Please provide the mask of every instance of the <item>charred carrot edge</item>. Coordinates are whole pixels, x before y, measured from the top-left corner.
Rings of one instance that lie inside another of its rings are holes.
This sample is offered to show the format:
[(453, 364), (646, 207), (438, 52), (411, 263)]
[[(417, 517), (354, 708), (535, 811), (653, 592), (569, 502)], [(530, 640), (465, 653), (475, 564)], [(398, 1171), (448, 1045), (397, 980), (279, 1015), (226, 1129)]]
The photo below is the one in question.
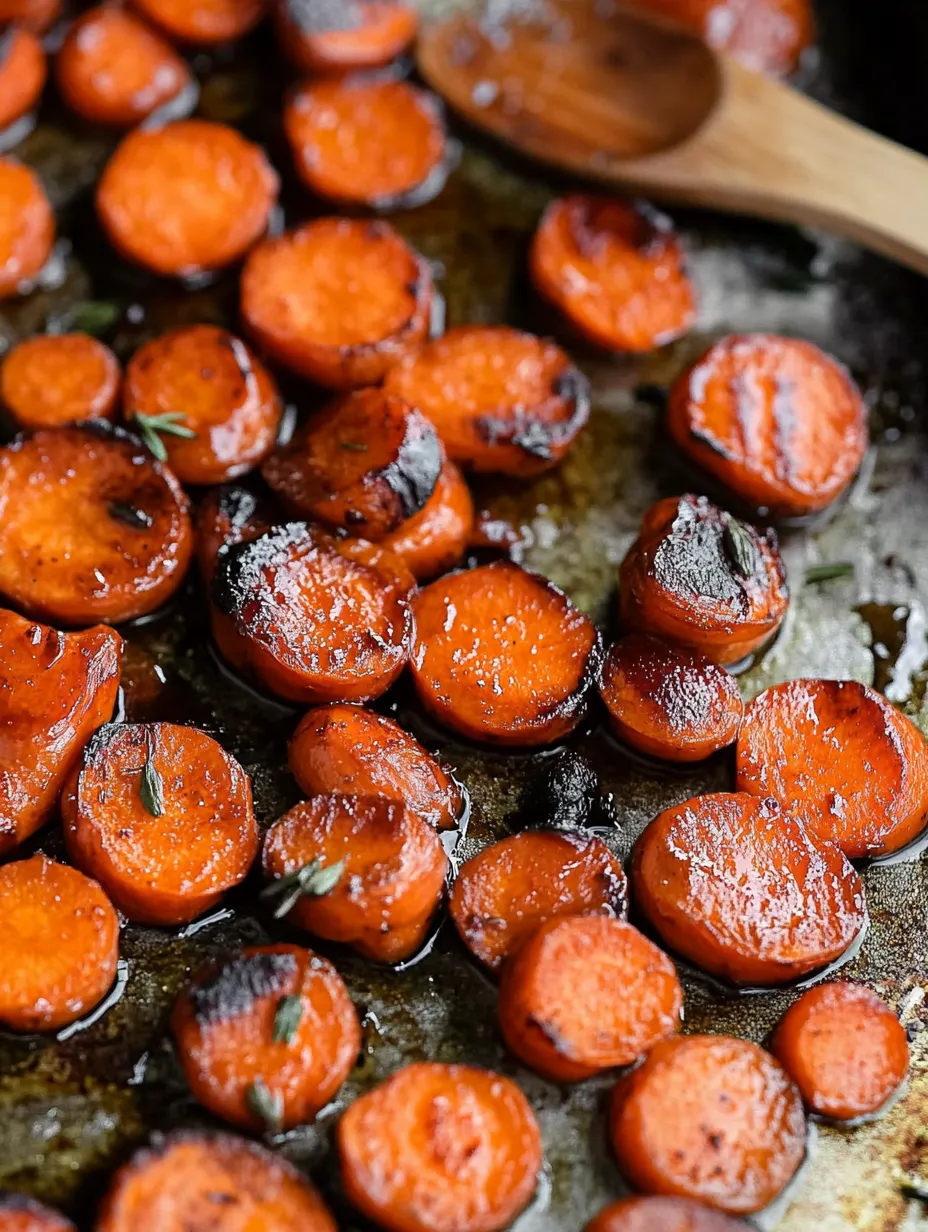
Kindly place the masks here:
[(0, 1227), (6, 1232), (76, 1232), (75, 1225), (57, 1211), (24, 1194), (0, 1191)]
[(84, 333), (33, 336), (17, 344), (0, 360), (0, 401), (20, 429), (34, 430), (94, 419), (108, 419), (113, 417), (120, 388), (121, 374), (118, 361), (110, 349), (97, 339)]
[(402, 559), (419, 581), (431, 579), (453, 568), (459, 563), (472, 539), (475, 517), (473, 499), (468, 486), (458, 467), (445, 458), (433, 493), (422, 509), (382, 541), (383, 545)]
[(198, 507), (196, 520), (197, 554), (201, 574), (207, 585), (211, 582), (222, 550), (259, 537), (269, 531), (282, 520), (270, 500), (238, 485), (229, 484), (210, 489)]
[(605, 1208), (586, 1225), (582, 1232), (658, 1232), (721, 1232), (748, 1232), (749, 1225), (703, 1205), (685, 1198), (638, 1196), (623, 1199)]
[(372, 3), (361, 0), (347, 0), (342, 5), (344, 28), (314, 28), (312, 13), (303, 5), (278, 0), (274, 10), (280, 47), (298, 68), (308, 72), (341, 72), (387, 65), (405, 50), (415, 37), (419, 15), (409, 4), (388, 0)]
[(16, 25), (12, 25), (0, 33), (0, 129), (5, 129), (33, 109), (41, 96), (46, 80), (47, 72), (45, 52), (39, 39), (31, 32)]
[(4, 217), (0, 222), (0, 299), (11, 297), (30, 288), (50, 257), (55, 236), (55, 221), (53, 212), (40, 179), (31, 169), (8, 157), (0, 157), (0, 195), (7, 205)]

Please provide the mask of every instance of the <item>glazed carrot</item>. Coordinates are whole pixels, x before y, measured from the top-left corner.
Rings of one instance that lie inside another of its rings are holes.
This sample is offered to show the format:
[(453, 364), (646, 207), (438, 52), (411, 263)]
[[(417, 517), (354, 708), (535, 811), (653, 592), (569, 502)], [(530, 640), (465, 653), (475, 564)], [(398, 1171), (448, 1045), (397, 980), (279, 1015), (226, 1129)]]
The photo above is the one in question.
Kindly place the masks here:
[(353, 1104), (343, 1116), (336, 1130), (344, 1191), (354, 1206), (388, 1232), (432, 1232), (445, 1228), (460, 1232), (497, 1232), (508, 1227), (533, 1195), (542, 1163), (541, 1137), (532, 1109), (515, 1083), (498, 1074), (466, 1066), (429, 1063), (408, 1065)]
[(171, 1024), (181, 1064), (196, 1099), (216, 1116), (248, 1129), (278, 1131), (311, 1121), (339, 1090), (357, 1059), (361, 1043), (360, 1023), (347, 989), (332, 963), (294, 944), (246, 948), (223, 959), (209, 961), (196, 971), (175, 1004)]
[(625, 1198), (604, 1209), (586, 1225), (584, 1232), (655, 1232), (658, 1228), (662, 1232), (749, 1232), (751, 1226), (689, 1199), (651, 1196)]
[(587, 339), (602, 347), (625, 352), (651, 351), (681, 336), (693, 325), (696, 313), (694, 291), (685, 270), (682, 249), (669, 218), (648, 207), (614, 199), (572, 195), (550, 203), (534, 236), (530, 256), (531, 274), (537, 288)]
[(280, 47), (298, 68), (308, 72), (340, 72), (387, 65), (405, 50), (415, 37), (418, 23), (417, 11), (410, 5), (396, 0), (341, 0), (335, 7), (318, 0), (280, 0), (274, 11)]
[(0, 0), (0, 25), (15, 24), (36, 34), (44, 33), (60, 16), (62, 7), (61, 0)]
[(23, 1194), (0, 1192), (0, 1232), (76, 1232), (74, 1225), (58, 1212)]
[(667, 946), (704, 970), (737, 984), (772, 985), (785, 983), (823, 967), (842, 956), (868, 924), (862, 881), (845, 857), (832, 844), (815, 839), (774, 801), (744, 794), (720, 793), (695, 798), (659, 814), (647, 827), (635, 847), (630, 873), (635, 902)]
[(238, 641), (233, 662), (281, 697), (310, 704), (332, 701), (369, 701), (381, 695), (396, 680), (408, 659), (412, 629), (411, 599), (416, 583), (404, 564), (392, 554), (363, 540), (333, 538), (316, 527), (291, 522), (249, 543), (240, 544), (224, 553), (212, 586), (212, 597), (219, 610), (231, 618)]
[(595, 627), (553, 583), (506, 560), (434, 581), (419, 594), (414, 605), (416, 632), (411, 667), (417, 693), (424, 706), (438, 721), (472, 739), (499, 744), (529, 746), (552, 742), (571, 732), (585, 715), (589, 688), (599, 669), (600, 641)]
[(259, 147), (246, 141), (231, 127), (202, 120), (180, 120), (155, 129), (133, 131), (122, 140), (100, 177), (96, 194), (97, 212), (104, 230), (120, 255), (162, 275), (182, 277), (209, 272), (240, 259), (265, 230), (278, 193), (279, 180)]
[(802, 52), (813, 43), (814, 25), (810, 0), (720, 0), (651, 0), (634, 0), (638, 5), (658, 12), (689, 27), (713, 47), (727, 52), (751, 68), (776, 75), (786, 75), (797, 67)]
[(737, 789), (778, 798), (785, 808), (802, 818), (810, 833), (835, 843), (850, 859), (893, 852), (907, 845), (923, 830), (928, 819), (928, 747), (916, 726), (875, 691), (854, 681), (810, 679), (788, 682), (764, 691), (747, 708), (737, 746)]
[(155, 610), (176, 592), (194, 550), (187, 501), (174, 476), (152, 457), (131, 437), (103, 420), (79, 425), (39, 431), (0, 450), (0, 592), (25, 612), (66, 626), (122, 622)]
[(245, 263), (241, 283), (241, 312), (247, 329), (275, 360), (296, 373), (329, 388), (344, 390), (379, 383), (392, 365), (428, 335), (434, 292), (431, 269), (386, 222), (328, 218), (307, 223), (284, 235), (259, 242)]
[(473, 531), (475, 518), (473, 500), (467, 484), (457, 466), (445, 458), (433, 493), (421, 510), (383, 540), (382, 544), (402, 559), (418, 580), (427, 580), (447, 571), (458, 564), (466, 551)]
[(193, 325), (171, 330), (141, 347), (130, 360), (126, 372), (123, 410), (131, 428), (141, 432), (151, 447), (153, 435), (162, 447), (153, 446), (184, 484), (220, 484), (241, 476), (260, 464), (274, 448), (282, 415), (282, 401), (273, 377), (245, 343), (223, 329), (210, 325)]
[(608, 712), (610, 723), (617, 737), (641, 752), (672, 761), (687, 762), (701, 760), (736, 741), (744, 709), (737, 684), (731, 675), (705, 656), (694, 654), (641, 633), (633, 633), (616, 642), (605, 657), (599, 690)]
[(621, 864), (601, 839), (580, 832), (526, 831), (487, 847), (462, 866), (450, 894), (449, 913), (465, 945), (477, 959), (492, 971), (498, 970), (507, 956), (548, 921), (562, 916), (589, 915), (623, 919), (627, 910), (627, 882)]
[(47, 70), (45, 53), (41, 43), (34, 33), (17, 26), (12, 26), (0, 33), (0, 130), (5, 129), (32, 110), (37, 105), (46, 81)]
[(336, 1224), (314, 1186), (286, 1160), (254, 1143), (228, 1134), (183, 1131), (159, 1137), (155, 1145), (137, 1152), (113, 1179), (94, 1227), (96, 1232), (134, 1232), (143, 1226), (147, 1232), (193, 1232), (194, 1228), (215, 1232), (242, 1232), (246, 1227), (277, 1232), (336, 1232)]
[(443, 892), (448, 866), (447, 856), (433, 827), (402, 804), (382, 798), (329, 795), (296, 805), (270, 828), (264, 841), (263, 868), (272, 885), (265, 892), (277, 915), (286, 914), (290, 920), (318, 936), (352, 945), (364, 956), (380, 962), (400, 962), (420, 949)]
[(213, 907), (229, 889), (244, 879), (258, 851), (258, 837), (249, 778), (237, 762), (206, 734), (194, 728), (162, 723), (105, 725), (93, 736), (62, 792), (61, 812), (69, 855), (79, 867), (96, 875), (120, 910), (134, 922), (162, 925), (185, 923)]
[(619, 610), (622, 623), (628, 630), (645, 629), (660, 638), (680, 645), (720, 664), (733, 664), (760, 648), (774, 636), (785, 614), (789, 599), (785, 570), (774, 532), (760, 530), (731, 516), (704, 498), (690, 495), (659, 500), (645, 515), (639, 536), (628, 552), (619, 571)]
[(4, 203), (4, 209), (0, 215), (0, 299), (29, 290), (50, 256), (55, 235), (55, 222), (53, 213), (41, 182), (32, 170), (11, 158), (0, 157), (0, 198)]
[(198, 562), (203, 579), (208, 584), (212, 581), (221, 550), (243, 542), (250, 542), (269, 531), (284, 518), (279, 515), (272, 501), (263, 495), (257, 495), (246, 488), (231, 484), (211, 489), (204, 498), (197, 511), (196, 532)]
[(121, 374), (117, 359), (108, 347), (89, 335), (77, 333), (60, 335), (42, 335), (26, 339), (7, 352), (0, 364), (0, 401), (18, 426), (27, 430), (55, 427), (74, 422), (113, 417), (120, 386)]
[(101, 1001), (113, 983), (117, 967), (119, 931), (118, 915), (98, 884), (78, 871), (40, 855), (0, 866), (0, 905), (5, 951), (3, 969), (0, 975), (0, 1023), (17, 1031), (55, 1030), (82, 1017)]
[(462, 790), (439, 763), (418, 742), (392, 719), (353, 705), (334, 704), (310, 710), (300, 722), (289, 744), (289, 766), (300, 787), (309, 796), (337, 793), (358, 796), (380, 796), (401, 803), (438, 830), (451, 829), (457, 824), (463, 809)]
[(405, 358), (389, 372), (384, 388), (416, 406), (433, 422), (451, 458), (475, 470), (529, 476), (545, 471), (562, 459), (588, 419), (589, 392), (586, 380), (572, 364), (567, 354), (554, 344), (505, 326), (460, 326)]
[(756, 1044), (723, 1036), (695, 1035), (658, 1042), (644, 1062), (616, 1086), (611, 1113), (611, 1137), (621, 1170), (634, 1187), (652, 1194), (689, 1198), (731, 1214), (751, 1214), (763, 1209), (785, 1188), (803, 1160), (806, 1146), (806, 1127), (799, 1093), (777, 1061)]
[(192, 0), (191, 4), (183, 0), (132, 0), (133, 6), (171, 39), (187, 44), (209, 46), (239, 39), (250, 31), (263, 18), (266, 6), (264, 0)]

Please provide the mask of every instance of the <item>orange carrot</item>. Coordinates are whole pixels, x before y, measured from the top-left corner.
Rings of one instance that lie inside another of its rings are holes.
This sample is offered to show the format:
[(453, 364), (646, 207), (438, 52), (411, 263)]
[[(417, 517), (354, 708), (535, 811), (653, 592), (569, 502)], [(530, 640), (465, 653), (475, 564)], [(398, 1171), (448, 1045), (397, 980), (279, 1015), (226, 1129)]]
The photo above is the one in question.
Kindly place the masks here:
[(265, 12), (265, 0), (193, 0), (192, 4), (180, 0), (132, 0), (134, 7), (173, 40), (188, 44), (207, 46), (229, 42), (245, 35), (261, 20)]
[(475, 518), (473, 500), (467, 484), (457, 466), (445, 458), (434, 491), (422, 509), (385, 538), (381, 543), (404, 561), (418, 580), (427, 580), (447, 571), (458, 564), (466, 551), (473, 532)]
[(61, 16), (62, 0), (0, 0), (0, 25), (15, 24), (35, 34), (42, 34)]
[(32, 170), (11, 158), (0, 157), (0, 195), (5, 207), (0, 217), (0, 299), (12, 296), (31, 286), (49, 259), (55, 235), (55, 218), (41, 182)]
[(637, 4), (660, 13), (690, 28), (712, 46), (729, 53), (752, 69), (777, 75), (786, 75), (797, 67), (802, 53), (814, 40), (814, 22), (810, 0), (634, 0)]
[(749, 1232), (751, 1226), (689, 1199), (651, 1196), (625, 1198), (607, 1207), (585, 1226), (584, 1232), (672, 1232)]
[(209, 585), (214, 575), (221, 550), (243, 542), (250, 542), (271, 530), (283, 518), (278, 516), (272, 501), (245, 488), (230, 484), (211, 489), (201, 503), (197, 512), (196, 529), (198, 562), (203, 579)]
[(414, 7), (399, 0), (341, 0), (334, 9), (318, 0), (279, 0), (274, 13), (281, 50), (292, 60), (296, 67), (307, 72), (340, 72), (386, 65), (405, 50), (415, 37), (419, 17)]
[(0, 1232), (76, 1232), (75, 1226), (60, 1213), (23, 1194), (8, 1192), (0, 1192)]
[(77, 333), (60, 335), (42, 335), (26, 339), (7, 352), (0, 364), (0, 400), (19, 428), (29, 430), (56, 427), (80, 421), (113, 417), (121, 381), (120, 367), (115, 356), (108, 347), (89, 335)]
[(5, 30), (0, 30), (0, 130), (6, 128), (34, 109), (40, 98), (46, 81), (47, 69), (45, 52), (39, 39), (31, 31), (15, 26), (11, 26)]

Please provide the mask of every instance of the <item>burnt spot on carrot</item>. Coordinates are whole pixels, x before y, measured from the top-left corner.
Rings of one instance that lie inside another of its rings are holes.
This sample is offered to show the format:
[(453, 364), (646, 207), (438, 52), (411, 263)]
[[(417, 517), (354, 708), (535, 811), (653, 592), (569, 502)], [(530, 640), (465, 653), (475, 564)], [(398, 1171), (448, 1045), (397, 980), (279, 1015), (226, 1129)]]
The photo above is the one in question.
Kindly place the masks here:
[(801, 54), (814, 41), (814, 22), (810, 0), (721, 0), (643, 0), (639, 0), (646, 6), (690, 28), (712, 46), (728, 53), (752, 69), (780, 76), (790, 74), (798, 65)]
[(689, 1199), (667, 1197), (637, 1196), (625, 1198), (604, 1209), (586, 1225), (584, 1232), (654, 1232), (657, 1228), (662, 1232), (749, 1232), (750, 1225)]
[(268, 498), (236, 485), (223, 485), (208, 492), (199, 506), (196, 519), (196, 533), (198, 562), (203, 579), (209, 584), (213, 577), (221, 550), (245, 542), (249, 542), (268, 532), (281, 520), (272, 502)]
[(75, 1226), (71, 1222), (58, 1212), (21, 1193), (0, 1192), (0, 1232), (76, 1232)]
[(309, 72), (340, 72), (387, 65), (405, 50), (415, 37), (419, 16), (412, 5), (398, 0), (279, 0), (274, 12), (281, 49), (299, 69)]
[(50, 257), (55, 235), (55, 219), (44, 189), (35, 172), (12, 158), (0, 157), (0, 195), (6, 206), (0, 218), (0, 300), (29, 290)]
[(185, 1009), (199, 1028), (206, 1028), (249, 1013), (257, 1002), (284, 995), (293, 983), (298, 970), (297, 954), (290, 949), (256, 948), (207, 964), (184, 991)]
[(552, 757), (546, 757), (539, 771), (529, 782), (523, 793), (519, 811), (520, 821), (527, 827), (573, 831), (602, 821), (602, 807), (599, 778), (594, 766), (582, 755), (571, 749), (562, 749)]
[(192, 0), (191, 4), (183, 0), (133, 0), (133, 6), (171, 39), (186, 44), (205, 46), (226, 43), (244, 36), (261, 20), (266, 10), (265, 0)]
[(442, 465), (434, 491), (422, 508), (382, 541), (383, 545), (400, 557), (419, 580), (427, 580), (448, 571), (459, 563), (470, 542), (475, 520), (473, 500), (468, 486), (458, 467), (446, 458)]
[(45, 52), (40, 41), (32, 32), (16, 26), (12, 26), (0, 34), (0, 129), (5, 129), (32, 110), (37, 104), (44, 88), (47, 72)]
[(26, 339), (7, 352), (0, 364), (0, 401), (18, 427), (25, 430), (56, 427), (81, 421), (113, 417), (120, 388), (121, 374), (117, 359), (109, 348), (88, 334), (76, 333), (59, 335), (42, 335)]

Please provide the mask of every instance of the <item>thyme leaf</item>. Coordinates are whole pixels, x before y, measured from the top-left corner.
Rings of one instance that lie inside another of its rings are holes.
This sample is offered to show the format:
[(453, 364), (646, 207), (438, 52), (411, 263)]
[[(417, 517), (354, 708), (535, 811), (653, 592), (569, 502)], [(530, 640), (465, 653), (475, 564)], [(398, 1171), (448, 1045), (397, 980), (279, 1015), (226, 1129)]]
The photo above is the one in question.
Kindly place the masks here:
[(273, 1033), (273, 1042), (291, 1044), (301, 1021), (303, 1011), (302, 998), (298, 995), (288, 995), (280, 998), (275, 1015)]
[(162, 436), (167, 435), (187, 439), (194, 439), (198, 434), (184, 423), (184, 414), (177, 412), (167, 412), (155, 415), (148, 415), (136, 410), (131, 417), (137, 426), (139, 434), (149, 450), (158, 461), (166, 462), (168, 455)]
[(725, 550), (734, 569), (742, 578), (749, 578), (754, 575), (756, 564), (755, 546), (750, 532), (744, 523), (733, 517), (729, 516), (723, 532), (723, 542)]
[(340, 440), (339, 447), (343, 450), (358, 453), (366, 453), (368, 449), (367, 443), (349, 440)]
[(275, 1131), (280, 1129), (283, 1115), (283, 1100), (279, 1093), (271, 1093), (262, 1078), (258, 1077), (246, 1088), (244, 1097), (247, 1108), (254, 1116), (262, 1121), (268, 1130)]
[(344, 859), (330, 866), (324, 866), (319, 858), (315, 858), (307, 864), (277, 880), (263, 890), (260, 897), (265, 900), (274, 903), (273, 915), (275, 919), (280, 919), (287, 915), (302, 897), (320, 897), (330, 892), (339, 881), (344, 871), (346, 863)]
[(161, 817), (164, 813), (164, 792), (162, 776), (155, 766), (150, 750), (142, 771), (139, 788), (140, 799), (147, 812), (154, 817)]
[(814, 565), (807, 568), (804, 576), (805, 584), (814, 584), (826, 581), (838, 579), (853, 578), (855, 574), (855, 566), (853, 562), (847, 561), (841, 561)]
[(71, 330), (97, 336), (106, 332), (121, 317), (121, 308), (115, 302), (87, 300), (75, 305), (67, 315), (68, 326)]

